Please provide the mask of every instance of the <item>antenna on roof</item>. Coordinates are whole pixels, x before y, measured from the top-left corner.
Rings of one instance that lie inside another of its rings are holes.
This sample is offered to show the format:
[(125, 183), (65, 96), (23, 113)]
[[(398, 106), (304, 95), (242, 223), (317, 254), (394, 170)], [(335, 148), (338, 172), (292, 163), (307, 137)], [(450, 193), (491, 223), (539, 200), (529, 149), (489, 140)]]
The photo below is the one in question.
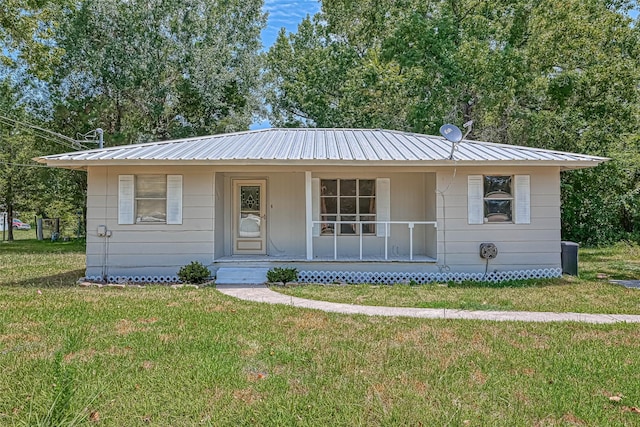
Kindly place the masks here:
[(452, 143), (451, 148), (451, 152), (449, 158), (451, 161), (453, 158), (453, 156), (456, 145), (458, 143), (463, 139), (462, 131), (456, 126), (452, 124), (445, 124), (440, 127), (440, 132), (443, 137)]
[(473, 124), (474, 123), (473, 120), (469, 120), (463, 124), (463, 128), (467, 129), (467, 130), (462, 139), (466, 139), (469, 134), (472, 130)]

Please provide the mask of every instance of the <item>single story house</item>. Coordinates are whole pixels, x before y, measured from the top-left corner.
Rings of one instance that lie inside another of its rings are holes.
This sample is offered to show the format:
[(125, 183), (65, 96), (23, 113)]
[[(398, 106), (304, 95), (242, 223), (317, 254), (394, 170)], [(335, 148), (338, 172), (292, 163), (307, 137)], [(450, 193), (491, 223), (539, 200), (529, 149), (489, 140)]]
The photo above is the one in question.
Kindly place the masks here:
[(597, 166), (607, 158), (533, 148), (465, 140), (455, 145), (442, 137), (387, 130), (306, 128), (300, 129), (269, 129), (97, 149), (40, 157), (35, 160), (53, 167), (87, 170), (88, 177), (87, 214), (87, 279), (173, 281), (180, 267), (197, 260), (207, 266), (220, 279), (228, 269), (256, 268), (295, 267), (304, 281), (388, 282), (486, 278), (495, 279), (561, 276), (560, 171)]

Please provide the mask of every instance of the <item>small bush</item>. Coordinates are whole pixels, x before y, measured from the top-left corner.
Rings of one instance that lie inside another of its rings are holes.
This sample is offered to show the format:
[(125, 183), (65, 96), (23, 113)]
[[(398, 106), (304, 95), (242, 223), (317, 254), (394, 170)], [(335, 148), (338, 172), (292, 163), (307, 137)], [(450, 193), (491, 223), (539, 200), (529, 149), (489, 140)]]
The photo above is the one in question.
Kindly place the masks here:
[(191, 263), (185, 266), (181, 267), (178, 273), (178, 277), (183, 283), (200, 284), (205, 282), (209, 279), (211, 275), (209, 269), (201, 263), (197, 261), (192, 261)]
[(270, 282), (284, 282), (282, 283), (292, 282), (297, 280), (297, 273), (298, 273), (296, 268), (284, 268), (277, 267), (270, 269), (267, 273), (267, 280)]

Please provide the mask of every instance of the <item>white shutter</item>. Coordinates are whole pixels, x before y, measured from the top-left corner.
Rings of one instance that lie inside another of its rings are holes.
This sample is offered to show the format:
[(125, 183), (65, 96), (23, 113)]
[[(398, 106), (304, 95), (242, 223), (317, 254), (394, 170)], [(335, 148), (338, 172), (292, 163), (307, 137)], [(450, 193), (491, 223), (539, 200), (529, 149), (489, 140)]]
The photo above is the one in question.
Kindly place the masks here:
[(484, 220), (484, 194), (483, 175), (468, 175), (468, 224), (483, 224)]
[[(390, 202), (390, 178), (378, 178), (376, 181), (376, 215), (377, 221), (391, 221)], [(385, 224), (377, 223), (376, 228), (378, 237), (385, 237)], [(388, 235), (390, 235), (390, 227), (388, 230)]]
[(134, 175), (119, 175), (118, 196), (118, 224), (134, 224)]
[(182, 175), (167, 175), (167, 224), (182, 224), (182, 195), (183, 179)]
[[(312, 221), (320, 221), (320, 178), (311, 178), (312, 206)], [(320, 236), (320, 224), (315, 223), (312, 228), (313, 230), (313, 236), (316, 237)]]
[(515, 175), (515, 224), (530, 224), (531, 221), (530, 216), (530, 175)]

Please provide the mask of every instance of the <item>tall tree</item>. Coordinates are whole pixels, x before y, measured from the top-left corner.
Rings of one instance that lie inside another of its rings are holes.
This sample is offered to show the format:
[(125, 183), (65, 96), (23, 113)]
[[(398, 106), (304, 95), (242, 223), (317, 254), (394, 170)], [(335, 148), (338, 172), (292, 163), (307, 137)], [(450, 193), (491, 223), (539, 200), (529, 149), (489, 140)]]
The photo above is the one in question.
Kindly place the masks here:
[(59, 122), (71, 128), (78, 121), (105, 128), (108, 143), (126, 143), (246, 129), (259, 109), (258, 81), (260, 68), (260, 32), (265, 23), (261, 0), (216, 2), (204, 0), (83, 0), (65, 16), (56, 37), (58, 44), (65, 51), (55, 79), (57, 107), (56, 116)]
[[(585, 0), (492, 0), (372, 1), (325, 0), (321, 13), (302, 22), (295, 34), (282, 33), (267, 55), (268, 98), (274, 123), (298, 126), (337, 126), (382, 127), (436, 134), (441, 123), (475, 121), (470, 138), (611, 156), (615, 160), (599, 169), (567, 175), (563, 179), (564, 217), (563, 228), (564, 236), (593, 244), (632, 235), (640, 237), (640, 218), (637, 207), (640, 203), (638, 162), (628, 161), (637, 152), (640, 129), (640, 30), (627, 14), (635, 1)], [(603, 168), (609, 179), (607, 192), (601, 192)]]
[(55, 45), (54, 32), (57, 21), (64, 7), (69, 4), (70, 0), (3, 0), (0, 4), (0, 64), (9, 67), (14, 71), (21, 67), (28, 67), (31, 74), (40, 78), (46, 78), (50, 76), (62, 53), (61, 49)]
[[(16, 211), (30, 207), (30, 194), (29, 187), (35, 180), (34, 176), (35, 170), (29, 165), (34, 154), (33, 145), (33, 136), (27, 131), (13, 122), (2, 119), (0, 123), (0, 211), (6, 212), (8, 220), (8, 240), (13, 241), (13, 230), (11, 226), (12, 220), (15, 216)], [(14, 115), (23, 120), (27, 115), (25, 111), (14, 107), (18, 96), (13, 88), (6, 82), (0, 82), (0, 110), (13, 108)]]

